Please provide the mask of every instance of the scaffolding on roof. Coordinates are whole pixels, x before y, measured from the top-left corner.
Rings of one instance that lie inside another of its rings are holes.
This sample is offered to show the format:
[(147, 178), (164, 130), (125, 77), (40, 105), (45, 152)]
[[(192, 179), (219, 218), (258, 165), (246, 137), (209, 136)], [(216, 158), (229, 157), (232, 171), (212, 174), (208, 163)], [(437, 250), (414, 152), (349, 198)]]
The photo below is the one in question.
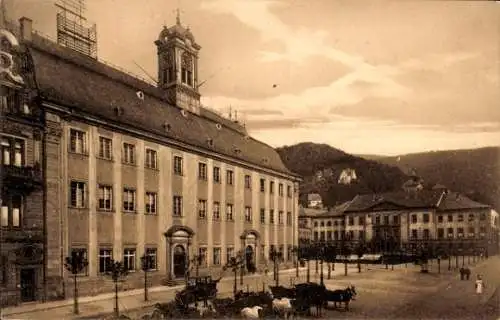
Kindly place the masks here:
[(60, 0), (55, 4), (60, 10), (57, 14), (57, 43), (72, 49), (95, 59), (97, 58), (97, 38), (96, 25), (94, 24), (88, 27), (84, 24), (87, 20), (84, 15), (85, 9), (85, 0)]

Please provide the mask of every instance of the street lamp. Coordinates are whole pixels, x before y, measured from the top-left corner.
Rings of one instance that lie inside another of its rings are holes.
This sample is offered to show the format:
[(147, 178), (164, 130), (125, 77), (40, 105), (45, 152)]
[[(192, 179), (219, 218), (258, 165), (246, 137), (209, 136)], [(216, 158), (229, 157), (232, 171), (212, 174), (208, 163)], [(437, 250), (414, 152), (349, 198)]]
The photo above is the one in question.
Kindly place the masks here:
[(274, 266), (274, 270), (276, 285), (277, 287), (279, 284), (279, 263), (282, 259), (283, 258), (283, 254), (281, 251), (277, 251), (275, 248), (276, 247), (271, 247), (270, 254), (270, 258), (273, 262)]
[(148, 277), (148, 273), (152, 268), (152, 257), (145, 254), (140, 258), (141, 260), (141, 269), (143, 270), (144, 274), (144, 300), (148, 302), (148, 284), (147, 286), (148, 280), (147, 282)]

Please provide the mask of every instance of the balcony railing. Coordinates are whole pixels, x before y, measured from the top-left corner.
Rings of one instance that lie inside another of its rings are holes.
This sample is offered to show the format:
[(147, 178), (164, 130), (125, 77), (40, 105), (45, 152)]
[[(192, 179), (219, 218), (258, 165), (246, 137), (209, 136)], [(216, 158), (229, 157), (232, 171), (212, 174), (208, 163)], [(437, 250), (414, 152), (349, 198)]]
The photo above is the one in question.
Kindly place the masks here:
[(3, 165), (1, 169), (2, 171), (2, 178), (4, 183), (4, 187), (9, 189), (13, 188), (18, 189), (26, 189), (31, 190), (36, 188), (42, 185), (43, 181), (42, 172), (40, 167), (38, 164), (34, 166), (25, 166), (23, 167), (11, 165)]
[(2, 237), (1, 241), (4, 242), (27, 243), (38, 243), (43, 242), (43, 230), (39, 228), (37, 229), (8, 229), (2, 230)]

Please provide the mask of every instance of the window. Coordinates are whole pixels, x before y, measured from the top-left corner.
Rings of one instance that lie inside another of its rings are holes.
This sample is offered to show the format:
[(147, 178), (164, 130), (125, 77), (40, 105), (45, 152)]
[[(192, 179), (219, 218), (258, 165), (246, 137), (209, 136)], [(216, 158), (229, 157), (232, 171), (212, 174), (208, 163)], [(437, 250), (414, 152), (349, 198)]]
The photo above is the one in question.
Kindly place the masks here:
[(203, 267), (207, 266), (207, 248), (205, 247), (200, 247), (198, 250), (198, 254), (201, 258), (201, 261), (200, 266), (204, 266)]
[(104, 159), (111, 160), (112, 158), (112, 139), (107, 138), (103, 136), (99, 137), (99, 157)]
[(157, 210), (157, 194), (153, 192), (146, 192), (145, 203), (145, 213), (148, 214), (156, 214)]
[(389, 216), (387, 215), (385, 215), (383, 216), (384, 220), (384, 225), (389, 225)]
[(412, 214), (411, 217), (411, 222), (412, 224), (416, 224), (417, 222), (417, 216), (416, 214)]
[(278, 214), (278, 224), (282, 225), (284, 222), (284, 215), (283, 211), (279, 211)]
[(362, 241), (366, 240), (365, 237), (366, 237), (365, 232), (364, 230), (359, 230), (359, 240), (363, 240)]
[(332, 231), (327, 231), (326, 240), (331, 240), (332, 238)]
[(153, 169), (156, 169), (157, 167), (157, 153), (156, 151), (152, 149), (146, 148), (146, 154), (145, 163), (145, 167)]
[(221, 181), (220, 172), (220, 168), (218, 167), (214, 167), (213, 170), (213, 179), (215, 183), (219, 183), (221, 182), (220, 179)]
[[(87, 249), (83, 248), (71, 248), (70, 255), (73, 259), (73, 257), (79, 259), (84, 259), (88, 261), (87, 253)], [(77, 274), (82, 275), (88, 275), (88, 266), (86, 266)]]
[(264, 261), (265, 259), (266, 246), (264, 245), (259, 246), (261, 247), (259, 256), (261, 261)]
[(318, 227), (318, 223), (316, 220), (314, 223), (314, 227)]
[(473, 227), (469, 227), (468, 230), (468, 235), (471, 239), (472, 238), (475, 236), (475, 228)]
[(429, 239), (430, 237), (430, 233), (429, 229), (424, 229), (423, 232), (423, 238), (425, 239)]
[(260, 190), (261, 192), (265, 192), (265, 179), (261, 178), (260, 181)]
[(201, 219), (205, 219), (206, 217), (207, 204), (207, 200), (205, 200), (199, 199), (198, 204), (198, 209), (199, 215), (197, 216)]
[(252, 220), (252, 212), (251, 207), (247, 207), (249, 206), (245, 207), (245, 222), (251, 222)]
[(274, 181), (270, 181), (269, 190), (270, 188), (270, 194), (274, 194)]
[(447, 237), (449, 238), (453, 238), (454, 234), (454, 229), (452, 228), (447, 228)]
[(233, 185), (234, 183), (234, 172), (231, 170), (227, 170), (226, 173), (226, 183), (229, 185)]
[(442, 228), (438, 228), (437, 231), (437, 238), (439, 239), (443, 239), (444, 237), (444, 229)]
[(174, 156), (174, 174), (183, 176), (183, 158), (179, 156)]
[(135, 147), (133, 144), (125, 143), (123, 145), (123, 157), (122, 159), (123, 163), (128, 164), (135, 164)]
[(470, 222), (474, 221), (475, 218), (473, 214), (469, 214), (468, 217), (468, 221)]
[(214, 248), (213, 249), (213, 265), (220, 265), (221, 263), (221, 249), (220, 247), (216, 247)]
[(447, 218), (448, 222), (453, 222), (453, 216), (452, 215), (448, 215)]
[(270, 209), (269, 218), (269, 222), (270, 224), (274, 224), (274, 209)]
[(463, 222), (464, 218), (462, 214), (459, 214), (458, 217), (457, 221), (459, 222)]
[(226, 220), (229, 221), (233, 221), (233, 204), (227, 204), (226, 207)]
[(244, 178), (244, 187), (247, 189), (251, 189), (251, 176), (249, 175), (245, 175)]
[(430, 218), (429, 214), (425, 213), (424, 215), (423, 213), (423, 223), (428, 223), (430, 222)]
[(442, 215), (438, 215), (438, 223), (443, 223), (443, 216)]
[(86, 153), (86, 133), (83, 131), (78, 130), (74, 129), (70, 129), (70, 152), (82, 154)]
[(358, 219), (358, 224), (362, 226), (365, 224), (365, 218), (362, 216), (361, 215)]
[(324, 227), (325, 226), (325, 222), (323, 221), (321, 221), (320, 224), (321, 227)]
[(314, 241), (318, 241), (319, 239), (319, 234), (316, 230), (314, 233)]
[(288, 185), (287, 188), (287, 197), (291, 198), (292, 197), (292, 193), (291, 191), (292, 189), (290, 185)]
[(281, 196), (282, 198), (284, 190), (283, 188), (283, 184), (281, 183), (279, 183), (278, 188), (278, 192), (279, 196)]
[(136, 249), (132, 249), (128, 248), (130, 249), (124, 249), (123, 259), (125, 271), (126, 270), (130, 272), (131, 271), (135, 271), (136, 267)]
[(99, 252), (99, 273), (106, 273), (111, 271), (110, 266), (111, 268), (112, 260), (112, 250), (108, 249), (100, 249)]
[(348, 217), (348, 224), (351, 226), (355, 225), (354, 224), (354, 217)]
[(182, 217), (183, 210), (182, 205), (182, 197), (180, 196), (173, 196), (173, 216), (178, 217)]
[(287, 218), (286, 216), (287, 222), (286, 220), (287, 225), (292, 225), (292, 214), (291, 212), (287, 212)]
[(484, 238), (486, 234), (486, 228), (485, 226), (481, 226), (479, 230), (479, 234), (480, 238)]
[(123, 191), (123, 210), (127, 212), (134, 212), (135, 210), (136, 195), (135, 190), (125, 188)]
[(233, 257), (234, 253), (234, 248), (230, 247), (227, 247), (226, 250), (226, 263), (229, 263), (231, 259), (229, 258)]
[(457, 235), (460, 239), (461, 238), (464, 236), (464, 232), (463, 228), (457, 228)]
[(480, 216), (480, 221), (482, 221), (486, 220), (486, 214), (485, 213), (481, 213)]
[(198, 167), (198, 176), (199, 180), (207, 180), (207, 165), (204, 163), (199, 163)]
[(412, 229), (411, 232), (411, 236), (414, 240), (415, 239), (418, 237), (418, 233), (416, 229)]
[(261, 208), (260, 211), (260, 222), (261, 224), (265, 224), (265, 209)]
[(19, 195), (2, 195), (2, 203), (0, 221), (0, 227), (11, 227), (16, 228), (20, 227), (21, 223), (21, 219), (23, 208), (23, 197)]
[(213, 205), (213, 220), (220, 220), (220, 203), (218, 202), (214, 202)]
[(99, 210), (106, 211), (111, 211), (113, 206), (112, 195), (113, 195), (111, 186), (99, 185), (98, 190), (98, 205)]
[(86, 199), (86, 184), (83, 182), (71, 181), (70, 186), (70, 206), (76, 208), (81, 208), (85, 207)]
[(157, 268), (157, 249), (155, 248), (146, 248), (145, 253), (145, 255), (148, 259), (148, 270), (156, 270)]
[(14, 165), (20, 167), (24, 165), (25, 161), (24, 162), (25, 156), (25, 144), (24, 140), (12, 138), (3, 137), (1, 138), (2, 156), (2, 165)]

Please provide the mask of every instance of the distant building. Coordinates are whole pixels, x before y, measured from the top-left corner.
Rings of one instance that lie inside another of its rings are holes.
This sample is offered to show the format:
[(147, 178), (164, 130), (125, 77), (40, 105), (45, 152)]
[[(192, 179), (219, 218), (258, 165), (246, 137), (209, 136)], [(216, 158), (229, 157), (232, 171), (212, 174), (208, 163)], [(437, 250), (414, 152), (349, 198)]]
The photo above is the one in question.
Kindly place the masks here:
[(307, 204), (308, 208), (314, 208), (319, 209), (323, 207), (322, 201), (322, 197), (318, 194), (317, 193), (307, 194)]
[(299, 221), (308, 220), (308, 226), (312, 225), (311, 232), (311, 239), (318, 241), (334, 241), (345, 240), (349, 241), (371, 243), (380, 251), (387, 250), (389, 245), (399, 248), (424, 242), (438, 242), (462, 246), (473, 245), (490, 253), (497, 253), (499, 248), (499, 214), (487, 205), (476, 202), (458, 193), (440, 190), (423, 190), (418, 192), (412, 191), (404, 191), (380, 194), (358, 195), (353, 200), (335, 208), (334, 210), (318, 212), (312, 214), (305, 211), (300, 211)]
[(349, 168), (342, 170), (342, 171), (339, 177), (338, 182), (340, 184), (346, 184), (346, 185), (350, 184), (357, 179), (356, 171), (353, 169)]
[(402, 187), (404, 191), (419, 191), (424, 189), (423, 181), (424, 180), (419, 177), (415, 175), (410, 176), (410, 179), (405, 182)]

